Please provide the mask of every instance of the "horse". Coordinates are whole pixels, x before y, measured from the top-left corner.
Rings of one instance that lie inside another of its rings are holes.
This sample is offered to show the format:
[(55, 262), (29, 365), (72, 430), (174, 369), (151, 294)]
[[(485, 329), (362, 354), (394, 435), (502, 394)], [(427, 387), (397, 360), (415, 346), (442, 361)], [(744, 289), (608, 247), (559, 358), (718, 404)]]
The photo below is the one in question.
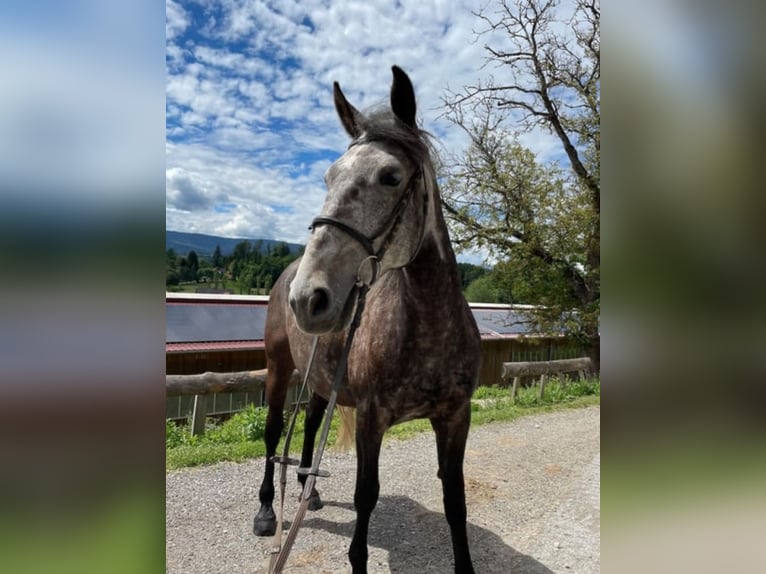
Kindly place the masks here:
[[(265, 340), (268, 373), (265, 388), (268, 411), (265, 433), (266, 455), (265, 472), (259, 492), (260, 507), (254, 521), (254, 533), (262, 537), (275, 534), (273, 457), (284, 427), (283, 410), (289, 380), (295, 368), (303, 375), (309, 365), (313, 336), (319, 336), (308, 382), (313, 392), (306, 408), (305, 435), (300, 467), (311, 467), (316, 434), (326, 409), (333, 380), (351, 320), (360, 274), (369, 285), (364, 311), (348, 352), (346, 372), (337, 394), (337, 405), (355, 408), (357, 470), (354, 497), (356, 521), (348, 555), (353, 574), (367, 573), (369, 520), (379, 497), (379, 458), (384, 432), (393, 425), (417, 418), (428, 418), (435, 434), (445, 516), (450, 529), (456, 574), (474, 573), (467, 538), (463, 463), (471, 416), (470, 399), (478, 383), (481, 355), (479, 330), (462, 292), (457, 264), (442, 211), (434, 164), (435, 154), (430, 135), (417, 126), (415, 93), (411, 80), (402, 69), (394, 65), (389, 105), (361, 112), (348, 102), (337, 81), (333, 86), (335, 109), (351, 142), (346, 152), (329, 167), (325, 175), (327, 194), (320, 215), (314, 220), (304, 254), (284, 271), (272, 289), (267, 312)], [(309, 510), (323, 507), (318, 491), (311, 489)], [(305, 472), (297, 477), (305, 485)]]

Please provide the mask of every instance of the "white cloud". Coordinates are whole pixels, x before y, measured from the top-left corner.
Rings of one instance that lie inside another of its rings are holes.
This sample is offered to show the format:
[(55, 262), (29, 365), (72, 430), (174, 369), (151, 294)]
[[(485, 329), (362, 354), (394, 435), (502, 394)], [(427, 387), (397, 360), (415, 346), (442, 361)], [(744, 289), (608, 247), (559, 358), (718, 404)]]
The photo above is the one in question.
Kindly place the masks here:
[[(349, 100), (360, 109), (382, 102), (388, 97), (392, 63), (402, 66), (414, 81), (422, 126), (439, 137), (446, 152), (460, 151), (467, 141), (464, 134), (439, 117), (446, 87), (457, 91), (492, 72), (481, 68), (485, 57), (483, 46), (489, 37), (476, 40), (473, 30), (481, 25), (472, 13), (486, 4), (485, 0), (430, 0), (375, 1), (279, 0), (273, 2), (224, 0), (201, 8), (195, 3), (185, 11), (174, 0), (168, 0), (168, 39), (168, 135), (175, 143), (168, 142), (168, 229), (305, 242), (307, 224), (321, 207), (325, 191), (322, 176), (329, 162), (327, 153), (343, 153), (348, 140), (337, 119), (332, 102), (332, 81), (339, 80)], [(524, 142), (544, 157), (556, 152), (548, 133), (525, 135)], [(199, 184), (194, 190), (205, 189), (203, 198), (183, 193), (178, 184), (180, 174)], [(189, 13), (194, 11), (202, 27), (189, 37), (179, 32), (190, 23)], [(216, 211), (215, 193), (224, 193), (234, 208)], [(179, 212), (180, 205), (197, 207)]]
[(177, 2), (173, 0), (166, 0), (166, 38), (170, 39), (174, 38), (184, 31), (190, 23), (188, 15), (182, 6)]

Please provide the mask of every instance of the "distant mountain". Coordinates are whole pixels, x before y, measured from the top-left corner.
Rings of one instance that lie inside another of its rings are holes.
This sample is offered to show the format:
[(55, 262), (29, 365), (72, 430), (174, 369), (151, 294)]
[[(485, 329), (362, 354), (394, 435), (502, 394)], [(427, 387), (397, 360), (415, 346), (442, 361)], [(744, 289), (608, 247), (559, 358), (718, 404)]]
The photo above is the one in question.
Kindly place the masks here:
[(198, 256), (210, 258), (219, 245), (223, 256), (230, 255), (237, 244), (248, 240), (253, 246), (260, 240), (263, 253), (269, 248), (281, 243), (286, 243), (293, 254), (297, 252), (304, 247), (300, 244), (264, 239), (240, 238), (228, 238), (195, 233), (189, 233), (166, 230), (166, 249), (173, 249), (177, 255), (185, 256), (192, 250), (196, 252)]

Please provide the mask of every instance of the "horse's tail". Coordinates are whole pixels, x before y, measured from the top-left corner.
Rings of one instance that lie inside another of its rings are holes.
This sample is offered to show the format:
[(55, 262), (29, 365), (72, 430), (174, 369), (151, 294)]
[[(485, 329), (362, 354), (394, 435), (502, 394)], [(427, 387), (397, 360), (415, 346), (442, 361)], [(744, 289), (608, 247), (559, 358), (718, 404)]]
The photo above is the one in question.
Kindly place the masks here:
[(356, 423), (355, 409), (352, 407), (346, 407), (338, 405), (337, 408), (340, 423), (338, 428), (335, 448), (342, 452), (348, 451), (355, 441)]

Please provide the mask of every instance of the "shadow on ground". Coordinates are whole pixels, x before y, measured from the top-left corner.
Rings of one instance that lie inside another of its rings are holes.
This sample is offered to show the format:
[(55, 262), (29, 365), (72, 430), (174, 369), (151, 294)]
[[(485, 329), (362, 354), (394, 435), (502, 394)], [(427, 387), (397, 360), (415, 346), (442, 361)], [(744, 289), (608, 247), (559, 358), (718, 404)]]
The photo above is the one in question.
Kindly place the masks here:
[[(383, 549), (387, 552), (390, 572), (400, 574), (450, 573), (454, 571), (452, 548), (448, 526), (443, 513), (431, 511), (409, 498), (402, 496), (381, 496), (371, 519), (368, 541), (369, 546)], [(484, 574), (554, 574), (547, 567), (530, 557), (518, 552), (503, 542), (499, 536), (492, 531), (468, 523), (468, 537), (475, 571)], [(349, 545), (353, 532), (355, 520), (341, 523), (323, 519), (321, 510), (304, 521), (302, 528), (323, 530), (347, 538)], [(353, 511), (353, 504), (325, 501), (325, 506), (333, 506)], [(370, 564), (371, 571), (375, 571), (374, 565)]]

